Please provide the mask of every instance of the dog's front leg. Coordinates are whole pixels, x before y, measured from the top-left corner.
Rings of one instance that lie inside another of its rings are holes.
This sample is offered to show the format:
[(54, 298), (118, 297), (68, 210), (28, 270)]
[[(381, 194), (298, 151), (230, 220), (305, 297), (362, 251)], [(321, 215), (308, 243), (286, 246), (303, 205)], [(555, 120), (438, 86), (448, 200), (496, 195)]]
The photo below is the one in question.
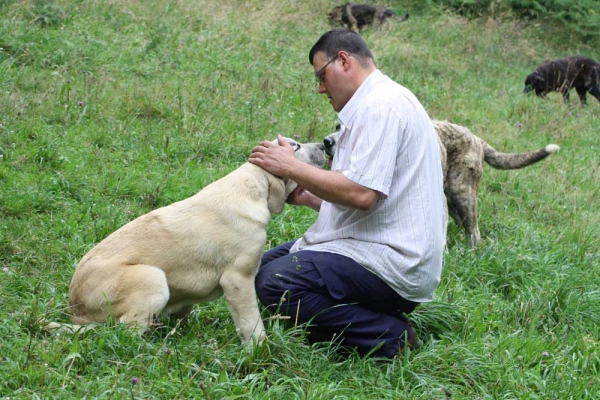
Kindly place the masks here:
[(569, 103), (570, 101), (570, 90), (571, 88), (565, 85), (559, 89), (563, 97), (563, 101), (566, 103)]
[(600, 100), (600, 89), (599, 89), (597, 84), (593, 85), (589, 92), (592, 96), (594, 96), (599, 102)]
[(252, 340), (260, 344), (266, 339), (266, 336), (258, 305), (254, 283), (255, 274), (248, 275), (238, 272), (226, 272), (221, 276), (220, 283), (238, 334), (244, 344)]

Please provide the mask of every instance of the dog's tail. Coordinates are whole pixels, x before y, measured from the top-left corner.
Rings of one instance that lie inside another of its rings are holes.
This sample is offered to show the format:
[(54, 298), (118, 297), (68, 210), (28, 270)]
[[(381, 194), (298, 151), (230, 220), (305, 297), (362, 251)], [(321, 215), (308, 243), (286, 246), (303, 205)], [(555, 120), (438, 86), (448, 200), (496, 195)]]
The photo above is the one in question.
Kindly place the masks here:
[(526, 167), (535, 163), (545, 158), (552, 153), (557, 152), (560, 148), (557, 144), (548, 144), (543, 148), (533, 151), (522, 153), (502, 153), (497, 151), (484, 141), (482, 139), (484, 150), (484, 161), (496, 169), (518, 169)]
[(409, 17), (409, 13), (405, 13), (403, 16), (399, 16), (395, 14), (391, 17), (395, 18), (393, 19), (399, 22), (402, 22), (408, 19)]

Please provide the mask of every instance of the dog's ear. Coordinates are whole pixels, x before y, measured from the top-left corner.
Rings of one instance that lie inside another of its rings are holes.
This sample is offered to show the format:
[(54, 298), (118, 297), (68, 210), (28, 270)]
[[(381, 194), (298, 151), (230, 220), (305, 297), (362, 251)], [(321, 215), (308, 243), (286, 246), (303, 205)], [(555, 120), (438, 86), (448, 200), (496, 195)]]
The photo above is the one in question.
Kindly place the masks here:
[(538, 91), (545, 86), (545, 78), (541, 75), (535, 72), (529, 75), (528, 75), (525, 81), (525, 84), (524, 93), (526, 93), (530, 92), (534, 90)]
[(268, 208), (271, 213), (277, 214), (281, 213), (285, 205), (286, 193), (286, 184), (284, 180), (271, 174), (266, 174), (268, 181), (268, 197), (267, 202)]

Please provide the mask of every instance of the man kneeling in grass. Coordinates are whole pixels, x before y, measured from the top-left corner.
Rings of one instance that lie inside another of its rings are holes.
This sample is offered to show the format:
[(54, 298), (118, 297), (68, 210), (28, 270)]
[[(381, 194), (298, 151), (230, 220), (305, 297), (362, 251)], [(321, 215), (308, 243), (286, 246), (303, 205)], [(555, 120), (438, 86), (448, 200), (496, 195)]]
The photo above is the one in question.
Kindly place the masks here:
[(335, 29), (324, 34), (310, 50), (309, 59), (315, 70), (319, 93), (326, 94), (339, 119), (341, 129), (330, 171), (309, 167), (296, 162), (290, 146), (263, 142), (254, 148), (249, 160), (275, 175), (292, 179), (300, 185), (287, 200), (292, 204), (309, 206), (319, 211), (317, 220), (300, 239), (275, 247), (263, 255), (255, 284), (259, 299), (267, 307), (302, 323), (310, 322), (309, 339), (319, 341), (339, 340), (345, 346), (354, 347), (362, 354), (391, 358), (408, 347), (419, 347), (417, 336), (406, 315), (421, 303), (431, 301), (440, 280), (447, 222), (439, 146), (433, 124), (423, 107), (412, 92), (392, 80), (377, 69), (371, 52), (359, 34), (347, 29)]

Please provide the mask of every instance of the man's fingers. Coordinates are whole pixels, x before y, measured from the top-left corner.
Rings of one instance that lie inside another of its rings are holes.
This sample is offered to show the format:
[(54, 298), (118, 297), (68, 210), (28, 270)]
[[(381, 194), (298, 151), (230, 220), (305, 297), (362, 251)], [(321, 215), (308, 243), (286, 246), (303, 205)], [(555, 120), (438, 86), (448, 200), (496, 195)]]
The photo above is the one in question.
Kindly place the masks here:
[(267, 149), (267, 144), (271, 144), (268, 142), (262, 142), (260, 143), (252, 149), (252, 152), (265, 152)]
[(262, 167), (264, 166), (264, 160), (258, 156), (254, 155), (251, 155), (248, 160), (249, 163)]
[(278, 141), (278, 144), (283, 147), (291, 147), (291, 146), (288, 141), (284, 139), (284, 137), (280, 134), (279, 133), (277, 137)]

